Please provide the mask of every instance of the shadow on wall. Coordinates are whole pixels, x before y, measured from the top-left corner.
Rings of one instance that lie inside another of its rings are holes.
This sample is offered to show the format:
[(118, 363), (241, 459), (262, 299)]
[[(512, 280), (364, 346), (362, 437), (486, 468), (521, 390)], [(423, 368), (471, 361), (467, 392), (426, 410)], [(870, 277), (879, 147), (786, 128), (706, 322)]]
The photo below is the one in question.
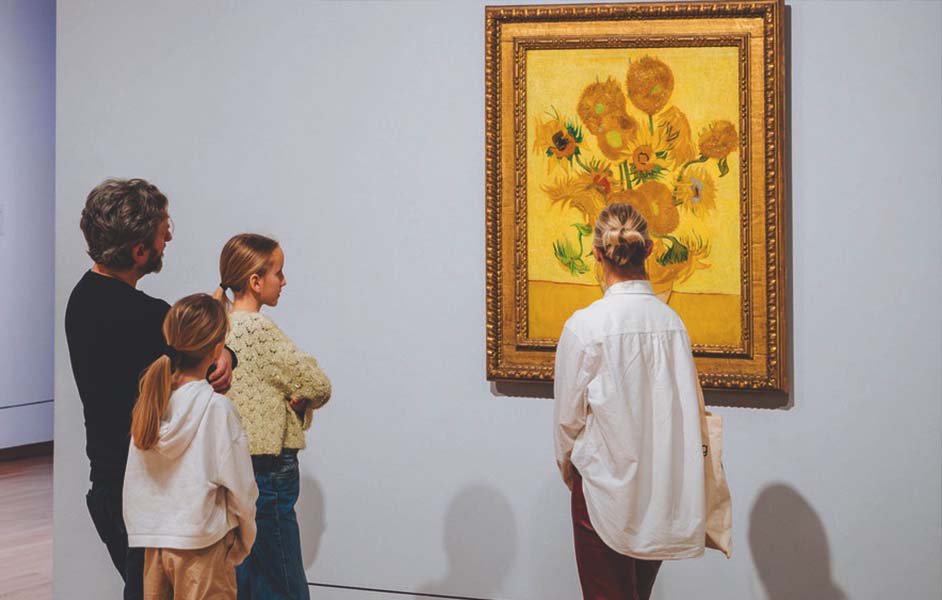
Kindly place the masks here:
[(319, 483), (314, 479), (302, 473), (301, 488), (296, 510), (298, 517), (301, 537), (302, 551), (302, 557), (306, 570), (310, 570), (317, 557), (322, 537), (326, 529), (326, 516), (323, 490)]
[(776, 484), (763, 489), (751, 510), (748, 537), (753, 559), (769, 600), (813, 599), (818, 600), (846, 600), (847, 596), (832, 580), (830, 551), (826, 534), (821, 519), (807, 501), (795, 490), (783, 484)]
[(418, 590), (418, 594), (462, 596), (490, 597), (499, 590), (516, 557), (517, 529), (512, 509), (506, 499), (496, 489), (483, 485), (473, 485), (463, 489), (452, 499), (446, 512), (444, 528), (444, 545), (449, 569), (442, 578), (424, 585)]
[(507, 382), (502, 381), (491, 383), (491, 393), (495, 396), (497, 396), (550, 399), (554, 399), (554, 390), (552, 382)]

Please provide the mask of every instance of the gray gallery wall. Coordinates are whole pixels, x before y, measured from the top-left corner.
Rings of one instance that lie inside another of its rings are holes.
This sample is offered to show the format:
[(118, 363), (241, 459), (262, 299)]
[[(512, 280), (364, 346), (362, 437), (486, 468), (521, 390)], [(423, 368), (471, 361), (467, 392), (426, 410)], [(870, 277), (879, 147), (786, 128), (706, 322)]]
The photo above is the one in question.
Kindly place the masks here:
[[(58, 10), (56, 377), (55, 583), (57, 599), (115, 597), (117, 582), (84, 508), (87, 473), (80, 410), (60, 325), (70, 288), (88, 266), (76, 222), (85, 193), (106, 175), (150, 178), (169, 195), (176, 231), (161, 274), (143, 279), (142, 289), (168, 299), (214, 287), (218, 250), (229, 235), (247, 229), (276, 235), (285, 245), (288, 287), (272, 318), (319, 358), (334, 382), (334, 399), (316, 418), (302, 462), (301, 518), (309, 580), (315, 583), (467, 597), (560, 600), (578, 597), (566, 492), (555, 471), (551, 441), (551, 402), (524, 388), (522, 398), (503, 395), (484, 380), (483, 5), (476, 2), (185, 2), (95, 1), (61, 1)], [(716, 409), (726, 420), (726, 463), (735, 503), (734, 558), (716, 557), (665, 565), (654, 598), (841, 598), (939, 597), (940, 544), (940, 235), (940, 4), (929, 2), (796, 2), (791, 5), (791, 88), (794, 404), (789, 410)], [(314, 588), (320, 599), (401, 598), (390, 593)]]
[(53, 352), (54, 254), (52, 235), (54, 222), (55, 66), (55, 0), (0, 0), (0, 449), (52, 440), (53, 434)]

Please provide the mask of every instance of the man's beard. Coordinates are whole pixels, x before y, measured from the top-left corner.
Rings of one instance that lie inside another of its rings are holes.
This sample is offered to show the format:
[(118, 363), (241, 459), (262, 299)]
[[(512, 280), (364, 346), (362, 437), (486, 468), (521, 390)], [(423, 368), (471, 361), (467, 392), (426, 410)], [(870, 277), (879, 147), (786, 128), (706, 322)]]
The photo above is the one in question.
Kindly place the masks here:
[(162, 268), (162, 260), (163, 256), (154, 249), (151, 249), (151, 252), (146, 263), (141, 268), (141, 274), (146, 275), (152, 273), (158, 273)]

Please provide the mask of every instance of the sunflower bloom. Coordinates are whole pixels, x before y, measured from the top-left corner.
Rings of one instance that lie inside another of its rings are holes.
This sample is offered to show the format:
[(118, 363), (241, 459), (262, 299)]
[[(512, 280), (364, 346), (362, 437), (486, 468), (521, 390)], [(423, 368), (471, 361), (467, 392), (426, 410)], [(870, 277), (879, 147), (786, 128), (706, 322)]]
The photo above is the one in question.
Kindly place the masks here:
[(564, 129), (555, 132), (552, 136), (552, 144), (548, 149), (556, 159), (567, 158), (573, 156), (577, 147), (577, 143), (573, 135)]
[(610, 160), (620, 162), (630, 156), (630, 145), (634, 140), (640, 129), (636, 120), (625, 113), (607, 115), (601, 120), (597, 136), (597, 141), (600, 151)]
[(611, 192), (617, 181), (612, 172), (611, 164), (594, 159), (589, 161), (589, 165), (581, 164), (586, 172), (577, 176), (577, 180), (585, 183), (586, 187), (593, 187), (607, 198)]
[(705, 168), (694, 166), (685, 171), (675, 186), (674, 196), (683, 208), (696, 215), (701, 215), (716, 209), (716, 184)]
[(629, 204), (641, 213), (648, 225), (648, 230), (655, 235), (666, 235), (672, 232), (678, 227), (680, 218), (679, 211), (674, 203), (671, 191), (665, 184), (654, 181), (647, 181), (635, 189), (616, 192), (609, 196), (609, 203), (624, 202)]
[(534, 118), (534, 141), (532, 151), (538, 154), (545, 154), (547, 148), (554, 146), (552, 138), (561, 128), (558, 119), (552, 119), (548, 121), (544, 121), (538, 117)]
[(666, 140), (662, 129), (658, 129), (653, 133), (642, 127), (635, 138), (634, 143), (630, 148), (628, 158), (632, 180), (635, 184), (658, 179), (668, 170), (669, 163), (667, 159), (670, 152), (670, 147)]
[(632, 167), (637, 171), (646, 173), (652, 171), (655, 167), (655, 152), (652, 146), (645, 144), (636, 147), (632, 154)]
[(628, 97), (637, 108), (649, 115), (653, 115), (660, 111), (670, 99), (674, 86), (674, 78), (671, 69), (663, 62), (655, 58), (646, 56), (637, 61), (630, 64), (626, 78)]
[(699, 144), (700, 152), (704, 157), (720, 160), (725, 159), (731, 151), (735, 151), (738, 147), (738, 137), (735, 127), (730, 121), (720, 120), (712, 123), (702, 131), (699, 137)]
[(680, 238), (669, 236), (655, 239), (653, 252), (646, 261), (645, 265), (652, 287), (656, 293), (661, 293), (670, 289), (675, 285), (687, 281), (698, 270), (708, 268), (712, 266), (704, 260), (708, 257), (710, 250), (709, 246), (697, 235)]
[(580, 154), (579, 146), (583, 139), (581, 128), (576, 127), (571, 121), (565, 120), (556, 113), (553, 118), (546, 121), (535, 118), (533, 152), (546, 155), (550, 160), (547, 166), (547, 173), (551, 172), (557, 166), (562, 166), (567, 172), (571, 166), (574, 156)]
[(599, 135), (603, 119), (609, 115), (621, 115), (626, 113), (626, 100), (624, 94), (616, 81), (610, 77), (607, 81), (593, 83), (586, 87), (580, 98), (577, 109), (579, 117), (588, 131), (594, 135)]
[(671, 147), (670, 154), (672, 162), (671, 170), (676, 169), (697, 156), (697, 149), (693, 142), (691, 130), (687, 116), (675, 106), (672, 106), (660, 115), (658, 126), (663, 130), (666, 143)]
[[(564, 208), (571, 207), (581, 212), (587, 223), (594, 223), (600, 213), (606, 205), (606, 183), (610, 187), (609, 179), (602, 173), (584, 173), (579, 175), (557, 178), (553, 185), (542, 186), (542, 190), (546, 193), (552, 204), (559, 204)], [(603, 185), (601, 181), (607, 182)]]

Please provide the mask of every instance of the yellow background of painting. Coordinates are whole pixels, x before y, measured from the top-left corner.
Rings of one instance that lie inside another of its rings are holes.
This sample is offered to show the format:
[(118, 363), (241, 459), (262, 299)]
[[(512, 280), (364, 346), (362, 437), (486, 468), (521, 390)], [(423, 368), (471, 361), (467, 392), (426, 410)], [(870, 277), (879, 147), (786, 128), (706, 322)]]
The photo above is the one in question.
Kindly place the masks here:
[[(528, 280), (579, 284), (597, 287), (593, 258), (585, 258), (590, 271), (577, 277), (559, 263), (553, 252), (553, 242), (565, 237), (575, 244), (578, 238), (572, 223), (582, 222), (581, 212), (552, 205), (540, 186), (551, 184), (565, 172), (560, 167), (547, 174), (547, 162), (555, 160), (533, 152), (534, 125), (537, 116), (545, 120), (554, 107), (561, 116), (579, 123), (576, 106), (584, 88), (597, 80), (615, 79), (623, 91), (629, 62), (647, 55), (660, 59), (672, 69), (676, 86), (666, 107), (676, 106), (687, 116), (695, 145), (701, 131), (712, 121), (722, 119), (734, 123), (739, 132), (739, 55), (735, 47), (705, 47), (699, 48), (597, 49), (532, 50), (527, 53), (527, 122)], [(705, 218), (693, 220), (682, 211), (679, 235), (688, 232), (693, 221), (697, 232), (710, 243), (709, 268), (697, 271), (689, 280), (674, 287), (677, 292), (739, 295), (741, 291), (739, 161), (738, 151), (729, 155), (730, 173), (720, 179), (715, 160), (700, 164), (713, 179), (717, 189), (717, 210)], [(582, 158), (586, 162), (593, 157), (608, 161), (597, 148), (594, 136), (583, 128)], [(647, 124), (647, 117), (628, 102), (628, 112), (642, 124)], [(591, 238), (584, 238), (586, 253), (591, 245)]]

